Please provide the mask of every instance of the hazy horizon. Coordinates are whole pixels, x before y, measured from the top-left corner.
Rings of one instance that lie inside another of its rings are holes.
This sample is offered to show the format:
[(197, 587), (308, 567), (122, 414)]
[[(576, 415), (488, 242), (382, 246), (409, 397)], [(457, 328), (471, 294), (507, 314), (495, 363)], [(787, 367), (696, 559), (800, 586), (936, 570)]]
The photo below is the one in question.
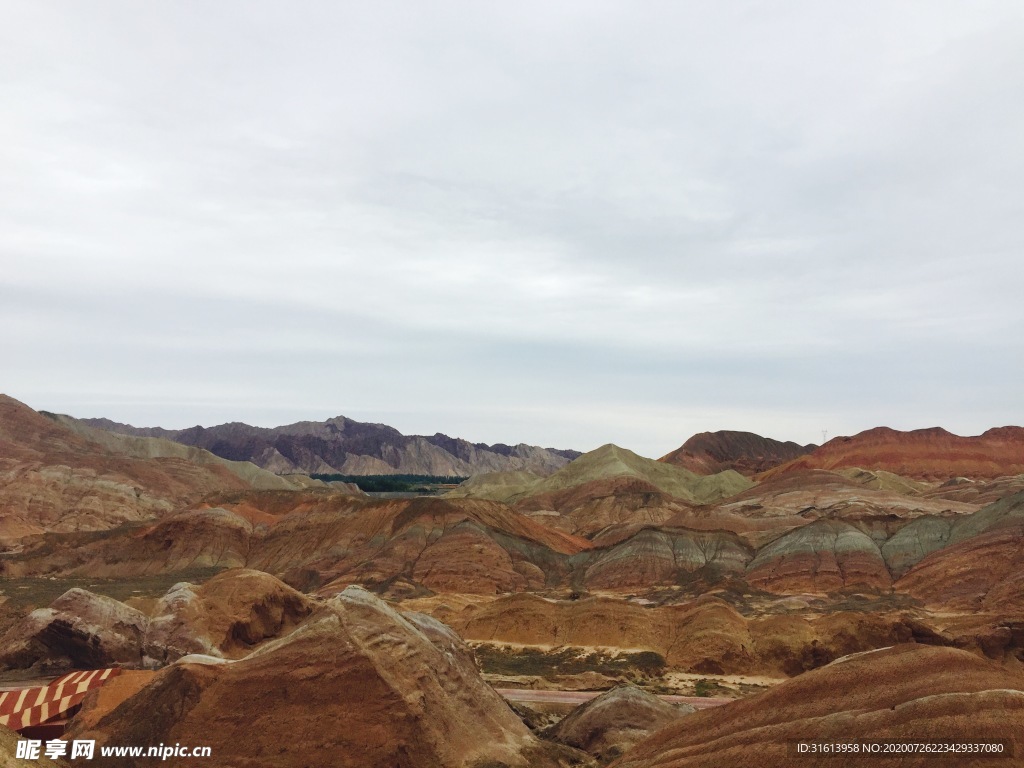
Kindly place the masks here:
[(9, 2), (0, 34), (0, 174), (0, 389), (37, 409), (170, 429), (240, 421), (264, 427), (337, 416), (388, 424), (403, 432), (587, 450), (608, 442), (657, 458), (698, 432), (732, 428), (804, 444), (883, 425), (903, 430), (939, 426), (964, 436), (1023, 421), (1019, 390), (1024, 374), (1024, 100), (1024, 6), (1018, 3), (682, 3), (362, 4)]
[[(422, 430), (418, 431), (404, 429), (393, 423), (371, 417), (359, 418), (341, 412), (319, 418), (300, 418), (289, 421), (257, 423), (234, 419), (212, 423), (150, 424), (129, 422), (100, 415), (71, 414), (44, 408), (35, 409), (82, 419), (108, 418), (113, 421), (138, 428), (151, 428), (158, 427), (170, 430), (188, 429), (197, 426), (208, 428), (234, 423), (243, 423), (253, 427), (271, 428), (306, 422), (320, 422), (339, 417), (344, 417), (358, 422), (381, 424), (395, 428), (404, 435), (430, 436), (439, 433), (452, 437), (465, 439), (472, 443), (493, 445), (499, 443), (514, 445), (522, 443), (546, 448), (579, 450), (585, 453), (606, 444), (616, 442), (611, 440), (581, 448), (573, 445), (542, 444), (528, 439), (494, 440), (478, 440), (469, 436), (447, 432), (443, 429)], [(817, 439), (802, 441), (770, 434), (760, 435), (782, 441), (791, 441), (803, 445), (812, 444), (821, 445), (823, 437), (826, 441), (839, 437), (847, 437), (871, 429), (881, 427), (897, 428), (887, 424), (878, 423), (847, 433), (837, 433), (829, 432), (824, 436), (820, 430)], [(711, 429), (697, 431), (681, 437), (676, 444), (661, 452), (644, 453), (627, 445), (621, 446), (651, 458), (659, 458), (682, 445), (687, 439), (700, 432), (714, 432), (720, 430)], [(953, 430), (946, 430), (965, 437), (977, 436), (990, 429), (1008, 426), (1021, 426), (1014, 424), (993, 424), (976, 433), (958, 433)], [(946, 429), (942, 424), (901, 428), (905, 431), (939, 428)], [(751, 432), (747, 428), (733, 431)]]

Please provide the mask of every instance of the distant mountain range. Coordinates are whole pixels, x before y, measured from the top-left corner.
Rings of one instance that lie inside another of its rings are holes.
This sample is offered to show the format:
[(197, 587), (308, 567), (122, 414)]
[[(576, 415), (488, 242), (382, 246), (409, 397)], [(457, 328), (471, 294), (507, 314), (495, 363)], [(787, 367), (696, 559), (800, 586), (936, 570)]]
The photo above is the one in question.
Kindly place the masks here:
[(408, 436), (387, 425), (360, 422), (340, 416), (322, 422), (307, 421), (273, 428), (256, 427), (237, 422), (208, 427), (197, 426), (180, 430), (135, 427), (102, 418), (77, 420), (82, 424), (120, 434), (168, 439), (185, 445), (199, 447), (223, 458), (239, 461), (248, 461), (277, 474), (302, 473), (338, 473), (351, 475), (402, 474), (466, 476), (487, 472), (523, 470), (544, 475), (550, 474), (580, 455), (579, 451), (544, 448), (522, 444), (514, 445), (473, 443), (439, 433), (432, 436)]

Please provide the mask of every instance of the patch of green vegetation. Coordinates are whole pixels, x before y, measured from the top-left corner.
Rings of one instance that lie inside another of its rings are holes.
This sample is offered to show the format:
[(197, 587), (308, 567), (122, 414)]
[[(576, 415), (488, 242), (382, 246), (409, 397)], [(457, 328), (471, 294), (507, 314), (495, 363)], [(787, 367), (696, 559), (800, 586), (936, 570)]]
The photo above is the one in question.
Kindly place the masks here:
[(313, 473), (311, 478), (327, 482), (336, 482), (353, 483), (366, 493), (413, 492), (433, 494), (457, 485), (467, 479), (466, 477), (401, 474), (389, 475), (352, 475), (321, 473)]
[(719, 693), (727, 692), (728, 689), (715, 680), (703, 678), (696, 681), (694, 685), (694, 695), (698, 697), (712, 697)]
[(743, 616), (750, 617), (761, 616), (760, 610), (765, 603), (772, 604), (778, 600), (778, 595), (762, 591), (753, 587), (734, 574), (705, 580), (705, 568), (693, 572), (680, 574), (675, 585), (671, 587), (654, 587), (639, 595), (651, 601), (655, 607), (680, 604), (706, 595), (710, 595), (727, 603)]
[(549, 650), (533, 647), (513, 647), (485, 644), (476, 644), (473, 649), (478, 663), (483, 672), (496, 675), (550, 677), (558, 675), (572, 675), (591, 671), (611, 677), (625, 677), (630, 679), (661, 676), (666, 666), (664, 657), (654, 651), (629, 652), (616, 654), (571, 647), (560, 647)]
[(920, 607), (922, 603), (911, 596), (895, 593), (878, 592), (877, 594), (851, 593), (852, 594), (834, 593), (830, 594), (831, 603), (823, 607), (823, 612), (827, 613), (846, 612), (858, 612), (862, 613), (881, 612), (888, 612), (896, 610), (909, 610)]

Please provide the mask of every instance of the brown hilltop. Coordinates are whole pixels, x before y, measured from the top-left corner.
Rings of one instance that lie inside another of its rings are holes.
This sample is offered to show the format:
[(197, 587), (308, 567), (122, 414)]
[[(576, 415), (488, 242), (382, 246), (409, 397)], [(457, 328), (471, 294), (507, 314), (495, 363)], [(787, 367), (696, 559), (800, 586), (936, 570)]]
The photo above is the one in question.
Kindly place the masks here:
[[(536, 483), (524, 490), (513, 485), (493, 485), (494, 489), (514, 488), (512, 506), (547, 525), (562, 527), (590, 538), (592, 550), (572, 559), (571, 583), (595, 589), (633, 589), (693, 582), (694, 577), (713, 579), (725, 575), (748, 579), (765, 590), (825, 592), (851, 588), (888, 589), (896, 569), (900, 574), (945, 540), (941, 535), (926, 544), (916, 532), (932, 524), (948, 527), (949, 521), (978, 511), (978, 505), (925, 494), (928, 486), (882, 471), (850, 470), (802, 470), (781, 474), (756, 485), (724, 483), (722, 494), (702, 504), (664, 492), (650, 480), (636, 474), (616, 474), (592, 480), (592, 472), (582, 473), (584, 480), (551, 490), (539, 490)], [(900, 536), (901, 531), (917, 518), (927, 518), (926, 524)], [(601, 471), (622, 473), (622, 467), (607, 461)], [(678, 470), (692, 483), (694, 476), (686, 470)], [(715, 481), (718, 475), (700, 478), (700, 482)], [(593, 457), (589, 454), (573, 463), (582, 463)]]
[(788, 533), (761, 549), (747, 567), (747, 578), (751, 584), (773, 592), (800, 592), (808, 589), (820, 592), (837, 591), (844, 588), (885, 589), (891, 585), (891, 577), (878, 546), (869, 536), (846, 522), (830, 520), (819, 520)]
[(126, 520), (140, 520), (168, 512), (177, 504), (195, 499), (212, 490), (246, 487), (242, 480), (223, 468), (198, 466), (186, 461), (149, 461), (118, 455), (7, 396), (0, 395), (0, 508), (5, 511), (0, 535), (14, 536), (50, 530), (85, 530), (106, 528)]
[[(216, 764), (231, 768), (250, 768), (267, 765), (301, 768), (315, 763), (354, 768), (460, 768), (471, 765), (516, 768), (555, 768), (571, 750), (540, 742), (481, 678), (466, 647), (450, 630), (427, 616), (402, 615), (360, 588), (346, 589), (284, 638), (268, 643), (240, 661), (211, 665), (179, 662), (162, 670), (146, 685), (105, 715), (72, 732), (71, 738), (94, 738), (101, 744), (200, 744), (210, 746)], [(125, 759), (125, 766), (145, 765), (153, 761)]]
[[(758, 588), (777, 593), (796, 592), (824, 593), (852, 589), (882, 590), (927, 553), (945, 544), (951, 524), (978, 511), (977, 505), (935, 497), (924, 497), (917, 486), (887, 472), (802, 470), (776, 475), (715, 505), (682, 512), (661, 525), (663, 531), (689, 529), (705, 530), (727, 552), (730, 531), (751, 553), (747, 558), (734, 559), (730, 571)], [(597, 545), (612, 543), (607, 531), (593, 539)]]
[(489, 594), (544, 587), (549, 578), (565, 578), (570, 557), (592, 546), (586, 540), (547, 527), (501, 503), (474, 499), (415, 498), (378, 500), (315, 491), (295, 492), (290, 501), (263, 493), (242, 495), (213, 508), (201, 505), (150, 523), (125, 527), (99, 534), (51, 534), (31, 542), (0, 564), (5, 576), (84, 575), (117, 578), (209, 568), (249, 567), (279, 575), (302, 589), (339, 588), (355, 582), (386, 589), (393, 582), (431, 590)]
[(850, 437), (835, 438), (811, 453), (765, 472), (763, 477), (770, 477), (800, 469), (831, 469), (861, 467), (873, 470), (883, 470), (907, 477), (928, 480), (946, 480), (960, 476), (971, 478), (993, 478), (1024, 473), (1024, 428), (1009, 426), (989, 430), (979, 436), (961, 437), (940, 428), (923, 429), (904, 432), (884, 427), (875, 428)]
[[(754, 546), (762, 546), (786, 531), (820, 519), (838, 520), (855, 525), (879, 543), (896, 532), (910, 521), (923, 516), (950, 517), (972, 513), (980, 507), (976, 504), (925, 495), (907, 481), (892, 474), (859, 470), (795, 470), (770, 477), (753, 487), (722, 501), (707, 516), (711, 519), (729, 521), (729, 528), (743, 534)], [(683, 523), (683, 517), (671, 521)]]
[(1024, 493), (1019, 493), (985, 508), (974, 515), (952, 522), (946, 530), (942, 547), (935, 547), (896, 583), (899, 588), (933, 605), (971, 610), (996, 611), (1021, 617), (1024, 612)]
[(661, 490), (652, 483), (640, 477), (621, 475), (589, 481), (563, 489), (538, 493), (525, 497), (513, 505), (517, 510), (527, 513), (550, 511), (557, 512), (567, 529), (578, 535), (590, 536), (612, 525), (627, 523), (661, 523), (689, 508), (689, 504)]
[(75, 669), (87, 669), (114, 665), (141, 666), (143, 659), (142, 647), (148, 621), (144, 614), (114, 599), (76, 588), (67, 591), (48, 607), (35, 610), (13, 625), (0, 639), (0, 675), (14, 669), (19, 671), (15, 676), (24, 679), (26, 669), (33, 675), (59, 674)]
[(457, 591), (488, 594), (543, 587), (547, 578), (541, 566), (549, 561), (558, 562), (591, 546), (587, 541), (544, 526), (500, 503), (482, 500), (425, 498), (371, 501), (345, 509), (286, 516), (255, 543), (249, 561), (252, 567), (283, 573), (299, 566), (317, 571), (319, 580), (332, 587), (355, 583), (380, 585), (399, 578), (435, 591)]
[(659, 524), (694, 506), (711, 504), (751, 487), (754, 483), (733, 470), (726, 471), (709, 476), (699, 476), (688, 470), (649, 459), (612, 444), (608, 444), (581, 456), (546, 479), (522, 473), (499, 473), (472, 478), (447, 494), (447, 498), (477, 498), (503, 501), (549, 525), (586, 537), (593, 536), (607, 528), (619, 525)]
[[(287, 493), (265, 491), (223, 494), (154, 522), (136, 523), (105, 532), (52, 534), (29, 541), (0, 561), (0, 571), (8, 577), (31, 576), (121, 578), (243, 566), (275, 574), (302, 591), (329, 590), (358, 582), (398, 598), (431, 592), (494, 594), (546, 589), (641, 591), (684, 585), (692, 591), (727, 579), (772, 593), (829, 593), (853, 590), (884, 591), (926, 555), (990, 529), (993, 505), (977, 513), (974, 505), (872, 489), (833, 473), (815, 471), (806, 487), (794, 473), (779, 477), (713, 507), (685, 508), (664, 522), (608, 522), (588, 540), (540, 522), (549, 516), (521, 512), (501, 502), (468, 498), (371, 499), (318, 489)], [(660, 508), (640, 508), (635, 515), (642, 521)], [(594, 509), (586, 502), (569, 515)], [(642, 489), (656, 504), (661, 496)]]
[(731, 469), (746, 475), (754, 475), (809, 453), (817, 447), (812, 444), (803, 446), (791, 441), (783, 442), (761, 436), (750, 432), (724, 430), (699, 433), (690, 438), (679, 448), (662, 457), (660, 461), (682, 467), (701, 475), (709, 475)]
[(548, 731), (547, 736), (563, 744), (586, 751), (604, 762), (622, 754), (627, 749), (669, 723), (694, 711), (693, 707), (685, 704), (674, 706), (632, 684), (622, 684), (581, 705)]
[[(790, 741), (917, 740), (947, 740), (977, 742), (1011, 740), (1015, 758), (1007, 764), (1019, 765), (1024, 741), (1024, 675), (1019, 666), (1007, 667), (956, 649), (901, 645), (846, 658), (778, 685), (767, 692), (723, 706), (694, 713), (663, 728), (612, 765), (616, 768), (744, 768), (751, 765), (785, 765), (826, 767), (869, 765), (906, 768), (934, 765), (935, 756), (859, 757), (824, 755), (801, 758), (788, 754)], [(962, 756), (953, 761), (957, 766), (983, 766), (993, 763), (993, 759)]]
[(1024, 474), (991, 479), (982, 479), (976, 480), (963, 477), (952, 478), (938, 486), (926, 491), (921, 495), (931, 498), (942, 498), (982, 505), (989, 504), (1017, 493), (1024, 491)]
[(291, 488), (291, 483), (266, 473), (252, 465), (225, 461), (203, 451), (185, 448), (150, 438), (135, 438), (129, 443), (94, 436), (89, 430), (72, 428), (58, 418), (46, 416), (5, 395), (0, 395), (0, 540), (10, 541), (27, 535), (49, 531), (103, 530), (127, 521), (139, 521), (161, 516), (212, 492), (267, 487)]
[(232, 569), (222, 572), (199, 587), (184, 581), (173, 586), (147, 614), (113, 598), (78, 588), (70, 589), (46, 607), (30, 612), (0, 637), (0, 675), (23, 679), (28, 675), (56, 674), (75, 669), (89, 669), (114, 665), (131, 668), (160, 666), (190, 654), (230, 658), (243, 657), (263, 642), (288, 633), (313, 611), (316, 600), (301, 594), (269, 574), (243, 569)]
[(606, 597), (595, 597), (574, 601), (555, 601), (528, 594), (506, 596), (481, 606), (452, 611), (442, 608), (437, 617), (450, 624), (462, 637), (472, 641), (551, 647), (598, 647), (653, 651), (661, 655), (670, 667), (700, 674), (748, 674), (795, 675), (848, 654), (900, 643), (953, 644), (951, 640), (940, 635), (918, 620), (902, 614), (865, 614), (838, 612), (812, 618), (791, 614), (749, 620), (719, 598), (706, 595), (688, 604), (654, 607), (647, 607)]
[(198, 587), (185, 581), (172, 587), (153, 609), (145, 639), (145, 653), (152, 661), (162, 664), (190, 654), (198, 654), (236, 658), (243, 657), (265, 640), (286, 634), (314, 610), (314, 601), (266, 573), (240, 568), (224, 571)]

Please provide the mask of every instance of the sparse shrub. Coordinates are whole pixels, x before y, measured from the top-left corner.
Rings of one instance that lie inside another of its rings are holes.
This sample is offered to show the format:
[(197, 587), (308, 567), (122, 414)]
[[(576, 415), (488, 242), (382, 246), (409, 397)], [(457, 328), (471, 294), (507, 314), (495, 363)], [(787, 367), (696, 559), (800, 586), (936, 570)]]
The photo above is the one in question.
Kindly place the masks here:
[(636, 653), (629, 654), (628, 658), (631, 664), (646, 674), (659, 676), (663, 673), (666, 666), (666, 661), (662, 655), (652, 651), (644, 651)]
[(611, 654), (570, 647), (561, 647), (548, 650), (529, 646), (518, 648), (483, 643), (472, 645), (479, 667), (486, 673), (509, 675), (532, 675), (547, 677), (592, 671), (615, 678), (637, 679), (661, 676), (666, 664), (665, 659), (660, 654), (649, 651), (630, 653)]
[(694, 695), (700, 697), (710, 697), (718, 686), (713, 681), (706, 679), (699, 679), (694, 686)]

